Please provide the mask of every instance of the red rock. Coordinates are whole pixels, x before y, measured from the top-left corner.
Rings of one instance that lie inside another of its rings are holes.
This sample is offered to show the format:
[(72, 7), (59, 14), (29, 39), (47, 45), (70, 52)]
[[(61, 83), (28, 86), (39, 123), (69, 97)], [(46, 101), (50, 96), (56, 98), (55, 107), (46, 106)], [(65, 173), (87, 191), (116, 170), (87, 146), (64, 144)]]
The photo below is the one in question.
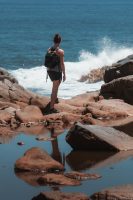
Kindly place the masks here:
[(16, 111), (16, 117), (21, 123), (32, 122), (36, 122), (42, 120), (43, 120), (43, 116), (40, 110), (37, 106), (26, 106), (25, 108), (19, 111)]
[(25, 152), (24, 156), (16, 161), (15, 165), (15, 169), (17, 169), (21, 171), (33, 171), (37, 172), (46, 171), (63, 170), (65, 170), (64, 169), (63, 165), (53, 159), (49, 156), (47, 152), (39, 148), (35, 147), (34, 147)]

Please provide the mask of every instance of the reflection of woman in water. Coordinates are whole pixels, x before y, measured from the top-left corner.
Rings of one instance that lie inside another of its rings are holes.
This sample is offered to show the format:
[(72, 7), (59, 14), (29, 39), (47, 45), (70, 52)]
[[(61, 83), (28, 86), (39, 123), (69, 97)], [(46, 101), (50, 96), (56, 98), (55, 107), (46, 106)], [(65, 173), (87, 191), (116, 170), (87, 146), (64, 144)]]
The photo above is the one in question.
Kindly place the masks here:
[[(53, 159), (54, 159), (64, 165), (64, 161), (63, 161), (61, 153), (59, 149), (57, 136), (55, 139), (51, 141), (52, 146), (52, 150), (53, 150), (51, 155)], [(51, 137), (54, 137), (54, 128), (52, 128), (51, 131)]]

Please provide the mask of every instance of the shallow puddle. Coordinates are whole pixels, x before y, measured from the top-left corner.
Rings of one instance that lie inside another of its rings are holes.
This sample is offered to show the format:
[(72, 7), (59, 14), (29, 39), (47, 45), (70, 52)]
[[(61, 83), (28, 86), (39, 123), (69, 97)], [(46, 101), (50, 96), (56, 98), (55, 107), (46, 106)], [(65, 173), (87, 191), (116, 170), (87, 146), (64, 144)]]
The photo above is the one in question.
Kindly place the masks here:
[[(68, 192), (82, 192), (90, 196), (92, 194), (103, 189), (111, 186), (127, 184), (133, 184), (133, 175), (132, 171), (133, 165), (133, 151), (121, 152), (116, 153), (112, 152), (99, 152), (73, 151), (69, 145), (65, 141), (65, 137), (67, 133), (67, 129), (64, 133), (58, 135), (58, 133), (54, 134), (54, 130), (52, 130), (52, 134), (49, 130), (40, 129), (40, 133), (37, 127), (35, 127), (25, 132), (25, 133), (20, 130), (20, 133), (10, 137), (0, 136), (0, 155), (0, 200), (7, 200), (11, 199), (16, 200), (30, 200), (41, 192), (46, 191), (52, 191), (56, 190)], [(88, 180), (82, 181), (80, 186), (60, 186), (39, 186), (34, 179), (33, 174), (27, 173), (16, 173), (14, 170), (14, 165), (17, 159), (21, 157), (26, 151), (33, 147), (39, 147), (45, 150), (55, 159), (65, 165), (65, 172), (76, 171), (88, 173), (95, 173), (103, 176), (99, 179), (95, 180)], [(17, 145), (20, 141), (24, 145)], [(56, 134), (58, 137), (54, 139), (49, 139), (55, 137)]]

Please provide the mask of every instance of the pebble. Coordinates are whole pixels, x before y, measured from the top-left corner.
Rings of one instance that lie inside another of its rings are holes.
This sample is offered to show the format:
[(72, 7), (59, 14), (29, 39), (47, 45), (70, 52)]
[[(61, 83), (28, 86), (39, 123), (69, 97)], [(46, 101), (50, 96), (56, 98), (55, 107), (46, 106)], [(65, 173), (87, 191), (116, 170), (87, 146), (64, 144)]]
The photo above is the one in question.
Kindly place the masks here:
[(24, 145), (24, 142), (18, 142), (17, 144), (21, 146)]

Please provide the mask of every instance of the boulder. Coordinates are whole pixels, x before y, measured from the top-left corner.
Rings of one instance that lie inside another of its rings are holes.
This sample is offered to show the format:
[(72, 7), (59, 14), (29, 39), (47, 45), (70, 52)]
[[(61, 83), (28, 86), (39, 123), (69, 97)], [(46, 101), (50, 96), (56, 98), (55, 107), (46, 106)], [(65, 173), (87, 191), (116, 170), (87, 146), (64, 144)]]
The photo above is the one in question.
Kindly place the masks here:
[(120, 124), (116, 123), (113, 124), (113, 126), (114, 128), (124, 132), (125, 133), (133, 137), (133, 116), (129, 117), (123, 120), (122, 119)]
[(62, 185), (73, 186), (80, 185), (80, 181), (78, 180), (73, 179), (65, 176), (63, 174), (59, 174), (50, 173), (46, 174), (42, 176), (38, 179), (38, 181), (41, 185), (45, 185), (49, 184), (52, 185), (50, 184), (54, 185), (52, 184), (57, 185)]
[(57, 191), (54, 191), (50, 192), (42, 192), (37, 196), (32, 198), (32, 200), (44, 200), (42, 199), (49, 200), (69, 200), (67, 199), (72, 200), (89, 200), (89, 196), (88, 198), (85, 194), (81, 193), (66, 193)]
[(106, 84), (102, 85), (100, 92), (100, 96), (101, 95), (105, 98), (109, 98), (122, 99), (129, 104), (133, 105), (133, 75), (129, 75), (131, 76), (122, 77), (124, 78), (119, 78), (110, 82)]
[(3, 110), (0, 110), (0, 122), (3, 122), (4, 121), (8, 123), (10, 122), (12, 115), (12, 114), (7, 111)]
[(100, 192), (98, 192), (92, 195), (91, 198), (93, 200), (108, 200), (106, 199), (111, 200), (133, 200), (133, 185), (126, 185), (122, 186), (117, 186), (112, 188), (106, 189)]
[(131, 55), (126, 58), (121, 60), (116, 63), (114, 63), (111, 67), (107, 67), (106, 71), (105, 69), (104, 79), (105, 83), (107, 83), (115, 79), (116, 79), (127, 76), (132, 75), (133, 75), (133, 55)]
[(31, 171), (40, 172), (45, 171), (64, 170), (64, 169), (63, 165), (53, 159), (49, 156), (47, 152), (39, 148), (35, 147), (34, 147), (25, 152), (24, 156), (16, 161), (15, 165), (15, 169), (21, 171)]
[(41, 120), (43, 120), (43, 116), (41, 110), (36, 106), (35, 106), (29, 105), (31, 106), (26, 106), (24, 109), (16, 111), (16, 117), (21, 123), (32, 122), (37, 122)]
[(0, 68), (0, 81), (8, 80), (13, 83), (18, 83), (18, 82), (8, 71), (1, 67)]
[(6, 102), (16, 103), (17, 101), (21, 102), (25, 102), (25, 103), (29, 104), (30, 99), (36, 96), (36, 95), (29, 91), (24, 89), (23, 87), (19, 85), (17, 80), (9, 73), (5, 69), (1, 68), (0, 69), (0, 92), (1, 96), (0, 94), (0, 99), (2, 99), (2, 101), (8, 101)]
[(109, 125), (111, 122), (111, 120), (116, 120), (112, 122), (115, 123), (117, 118), (118, 121), (119, 119), (121, 120), (126, 118), (130, 116), (130, 117), (133, 116), (133, 106), (126, 103), (119, 99), (110, 99), (108, 100), (104, 99), (97, 102), (88, 102), (88, 103), (84, 109), (83, 113), (81, 114), (85, 115), (88, 114), (88, 117), (91, 117), (98, 120), (102, 121), (104, 123)]
[[(80, 123), (76, 123), (69, 131), (67, 135), (66, 136), (66, 140), (70, 145), (73, 149), (84, 150), (112, 150), (116, 151), (125, 150), (132, 150), (133, 148), (133, 138), (127, 135), (123, 132), (117, 130), (111, 127), (107, 127), (95, 125), (83, 125)], [(115, 141), (114, 139), (115, 137)]]
[(85, 75), (82, 75), (79, 81), (81, 82), (85, 82), (86, 81), (88, 83), (95, 83), (103, 80), (104, 72), (105, 74), (105, 68), (107, 67), (101, 67), (103, 68), (99, 68), (91, 70), (89, 74)]
[(89, 103), (87, 102), (97, 102), (99, 99), (99, 91), (94, 91), (96, 92), (87, 92), (83, 94), (77, 95), (71, 98), (72, 99), (67, 99), (63, 100), (63, 103), (78, 107), (83, 107), (87, 104)]

